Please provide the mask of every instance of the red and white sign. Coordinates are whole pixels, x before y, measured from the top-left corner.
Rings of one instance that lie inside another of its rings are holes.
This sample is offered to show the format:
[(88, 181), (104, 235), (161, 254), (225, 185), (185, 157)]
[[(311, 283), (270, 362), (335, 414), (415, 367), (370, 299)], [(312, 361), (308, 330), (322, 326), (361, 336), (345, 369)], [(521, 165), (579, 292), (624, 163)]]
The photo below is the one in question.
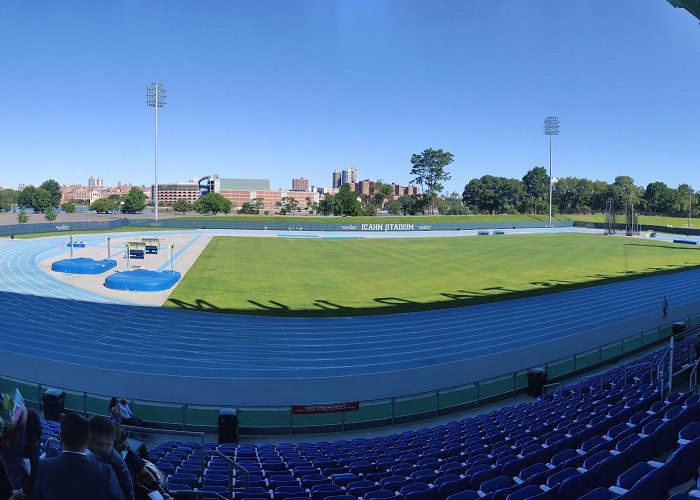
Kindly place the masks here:
[(344, 403), (331, 403), (323, 404), (301, 405), (292, 405), (292, 414), (314, 414), (333, 413), (353, 411), (359, 410), (359, 402), (346, 402)]

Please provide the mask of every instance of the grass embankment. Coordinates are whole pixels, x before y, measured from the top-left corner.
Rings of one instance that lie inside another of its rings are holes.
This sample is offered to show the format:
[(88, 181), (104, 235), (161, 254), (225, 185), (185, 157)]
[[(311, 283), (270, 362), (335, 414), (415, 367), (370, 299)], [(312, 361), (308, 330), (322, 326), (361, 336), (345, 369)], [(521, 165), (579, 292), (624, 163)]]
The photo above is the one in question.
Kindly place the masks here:
[[(115, 233), (134, 232), (157, 231), (176, 231), (187, 230), (188, 228), (143, 227), (129, 226), (125, 226), (114, 229), (100, 230), (70, 231), (62, 231), (22, 234), (13, 235), (15, 239), (27, 239), (43, 237), (61, 236), (68, 237), (71, 235), (88, 234)], [(4, 236), (0, 236), (0, 238), (10, 238), (9, 234)]]
[(233, 238), (221, 237), (214, 238), (168, 299), (166, 306), (223, 312), (289, 316), (336, 316), (390, 313), (460, 306), (561, 291), (652, 275), (700, 265), (700, 248), (683, 246), (650, 240), (577, 234), (551, 234), (547, 235), (518, 235), (458, 238), (362, 239)]

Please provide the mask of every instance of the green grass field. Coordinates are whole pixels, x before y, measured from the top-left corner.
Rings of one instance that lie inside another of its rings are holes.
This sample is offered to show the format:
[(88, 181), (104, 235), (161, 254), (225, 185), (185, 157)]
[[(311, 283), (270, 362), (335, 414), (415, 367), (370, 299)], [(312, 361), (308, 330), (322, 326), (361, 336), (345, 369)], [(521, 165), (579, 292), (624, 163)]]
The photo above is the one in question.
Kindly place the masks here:
[[(59, 236), (64, 235), (67, 237), (70, 235), (89, 234), (114, 233), (135, 232), (145, 231), (143, 227), (124, 226), (118, 228), (106, 230), (95, 230), (54, 232), (33, 233), (23, 234), (18, 234), (14, 236), (17, 239), (27, 239), (43, 237)], [(147, 227), (146, 231), (173, 231), (173, 228), (159, 227), (161, 228), (151, 227)], [(0, 236), (0, 238), (10, 238), (10, 236)], [(188, 230), (188, 228), (184, 228), (176, 230), (180, 231), (183, 230)]]
[(642, 239), (576, 234), (550, 234), (452, 238), (377, 239), (320, 239), (215, 237), (167, 300), (166, 306), (234, 313), (293, 316), (331, 316), (377, 314), (460, 306), (560, 291), (668, 272), (700, 265), (700, 248)]
[[(193, 216), (177, 217), (178, 220), (207, 220), (267, 222), (271, 221), (345, 223), (453, 223), (476, 222), (544, 222), (548, 220), (548, 214), (516, 214), (514, 215), (474, 215), (452, 216), (439, 215), (435, 216), (392, 216), (364, 217), (339, 217), (305, 216), (224, 215), (210, 216)], [(645, 225), (668, 226), (683, 228), (687, 227), (688, 218), (680, 217), (652, 216), (639, 216), (639, 223)], [(605, 217), (603, 213), (596, 214), (582, 214), (560, 215), (553, 216), (553, 220), (566, 221), (605, 222)], [(618, 216), (616, 222), (625, 224), (625, 216)], [(693, 227), (700, 227), (700, 221), (693, 225)]]
[(275, 221), (280, 222), (287, 222), (342, 223), (441, 223), (474, 222), (542, 222), (548, 220), (548, 215), (517, 214), (513, 215), (465, 215), (453, 216), (441, 215), (429, 216), (425, 215), (417, 216), (375, 216), (341, 217), (274, 215), (228, 215), (206, 216), (189, 216), (177, 217), (178, 220), (207, 220), (263, 222)]

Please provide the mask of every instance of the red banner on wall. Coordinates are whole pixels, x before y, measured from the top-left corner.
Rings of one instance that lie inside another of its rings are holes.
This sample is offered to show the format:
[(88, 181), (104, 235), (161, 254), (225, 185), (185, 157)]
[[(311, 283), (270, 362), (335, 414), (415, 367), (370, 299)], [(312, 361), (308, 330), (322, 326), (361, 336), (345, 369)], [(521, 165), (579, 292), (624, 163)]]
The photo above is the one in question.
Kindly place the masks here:
[(292, 405), (292, 414), (312, 414), (333, 413), (353, 411), (359, 410), (359, 402), (346, 402), (344, 403), (331, 403), (323, 404), (301, 405)]

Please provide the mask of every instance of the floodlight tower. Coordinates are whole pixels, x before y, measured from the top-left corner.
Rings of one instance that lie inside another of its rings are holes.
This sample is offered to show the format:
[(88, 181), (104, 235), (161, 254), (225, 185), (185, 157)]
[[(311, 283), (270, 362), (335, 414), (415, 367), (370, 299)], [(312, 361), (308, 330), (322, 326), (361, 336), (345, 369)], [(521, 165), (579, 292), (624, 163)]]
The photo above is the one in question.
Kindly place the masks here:
[(155, 108), (155, 156), (154, 154), (155, 170), (154, 197), (155, 214), (156, 224), (158, 221), (158, 109), (165, 106), (166, 102), (166, 92), (162, 83), (151, 83), (147, 88), (147, 106)]
[(549, 220), (550, 226), (552, 221), (552, 192), (553, 188), (552, 183), (552, 136), (559, 134), (559, 119), (555, 116), (549, 116), (544, 121), (544, 133), (549, 136)]

